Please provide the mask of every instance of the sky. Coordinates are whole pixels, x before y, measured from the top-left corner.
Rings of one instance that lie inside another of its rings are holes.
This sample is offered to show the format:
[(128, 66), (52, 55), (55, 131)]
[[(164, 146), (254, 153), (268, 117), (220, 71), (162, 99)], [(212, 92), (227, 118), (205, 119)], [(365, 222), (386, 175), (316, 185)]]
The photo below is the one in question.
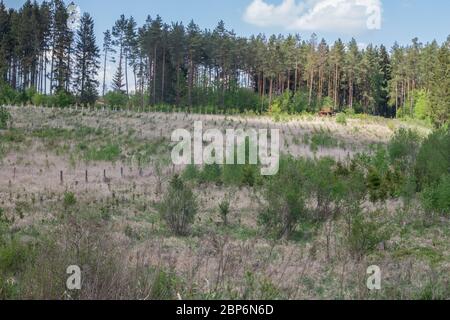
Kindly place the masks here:
[[(73, 0), (82, 12), (88, 12), (94, 17), (97, 40), (101, 48), (104, 31), (111, 28), (120, 15), (133, 16), (140, 26), (144, 23), (148, 15), (155, 17), (158, 13), (165, 22), (182, 21), (186, 26), (192, 18), (203, 29), (213, 29), (221, 19), (225, 22), (227, 29), (234, 30), (238, 36), (248, 36), (259, 33), (272, 34), (280, 34), (299, 33), (303, 39), (309, 39), (313, 33), (331, 43), (339, 38), (347, 43), (353, 36), (362, 48), (371, 43), (378, 45), (383, 44), (389, 48), (397, 41), (400, 45), (408, 45), (414, 37), (418, 37), (420, 42), (426, 43), (436, 40), (440, 43), (446, 40), (450, 33), (450, 1), (446, 0)], [(24, 4), (25, 0), (3, 0), (7, 7), (18, 8)], [(110, 65), (111, 70), (107, 70), (107, 81), (111, 80), (114, 71)], [(68, 5), (72, 0), (64, 0)]]

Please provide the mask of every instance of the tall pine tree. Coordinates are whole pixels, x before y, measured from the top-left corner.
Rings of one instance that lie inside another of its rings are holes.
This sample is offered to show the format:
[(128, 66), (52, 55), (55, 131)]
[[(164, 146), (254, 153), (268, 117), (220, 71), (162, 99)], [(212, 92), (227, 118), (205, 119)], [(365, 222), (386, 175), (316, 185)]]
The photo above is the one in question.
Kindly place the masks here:
[(97, 88), (99, 84), (97, 78), (98, 74), (100, 53), (96, 41), (94, 30), (94, 22), (92, 18), (88, 13), (84, 13), (80, 22), (80, 27), (77, 32), (77, 36), (75, 50), (76, 63), (75, 68), (75, 84), (76, 90), (80, 103), (85, 104), (94, 104), (97, 98), (98, 94)]

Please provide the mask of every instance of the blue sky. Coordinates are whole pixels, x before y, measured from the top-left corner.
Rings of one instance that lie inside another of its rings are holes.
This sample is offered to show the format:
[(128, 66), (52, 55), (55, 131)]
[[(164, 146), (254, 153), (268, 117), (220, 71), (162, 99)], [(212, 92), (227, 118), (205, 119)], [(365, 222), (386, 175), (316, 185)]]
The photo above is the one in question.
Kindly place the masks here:
[[(122, 0), (76, 0), (76, 4), (84, 11), (91, 13), (95, 17), (97, 35), (99, 39), (105, 29), (110, 28), (121, 13), (134, 16), (139, 23), (143, 23), (149, 13), (152, 17), (159, 13), (165, 21), (180, 21), (187, 22), (192, 18), (203, 28), (213, 28), (220, 19), (224, 20), (228, 28), (234, 29), (237, 34), (246, 36), (263, 32), (268, 34), (275, 33), (300, 33), (303, 38), (309, 38), (313, 32), (331, 42), (339, 37), (346, 41), (353, 36), (362, 44), (373, 43), (378, 44), (383, 43), (389, 47), (396, 41), (404, 45), (417, 36), (423, 43), (433, 40), (444, 41), (450, 33), (450, 1), (446, 0), (285, 0)], [(369, 30), (358, 20), (368, 7), (373, 9), (373, 6), (381, 8), (381, 28)], [(20, 0), (4, 0), (8, 7), (19, 7), (26, 1)]]

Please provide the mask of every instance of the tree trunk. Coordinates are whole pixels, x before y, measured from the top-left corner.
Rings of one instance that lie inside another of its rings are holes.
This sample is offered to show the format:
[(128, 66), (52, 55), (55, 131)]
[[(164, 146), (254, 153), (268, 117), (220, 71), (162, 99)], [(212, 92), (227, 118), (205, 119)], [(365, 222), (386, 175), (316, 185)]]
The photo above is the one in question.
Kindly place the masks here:
[(105, 51), (104, 64), (103, 81), (102, 91), (102, 95), (103, 97), (105, 96), (106, 84), (106, 74), (107, 60), (107, 56), (108, 52), (107, 50)]

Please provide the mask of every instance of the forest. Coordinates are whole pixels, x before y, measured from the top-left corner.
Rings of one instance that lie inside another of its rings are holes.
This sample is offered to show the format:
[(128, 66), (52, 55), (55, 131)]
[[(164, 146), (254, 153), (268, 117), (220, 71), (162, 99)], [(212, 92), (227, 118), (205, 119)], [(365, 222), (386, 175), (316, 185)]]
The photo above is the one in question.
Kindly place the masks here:
[[(149, 16), (143, 26), (138, 26), (133, 17), (120, 16), (110, 30), (105, 30), (102, 47), (98, 44), (94, 31), (94, 19), (85, 12), (76, 27), (71, 27), (72, 14), (62, 0), (44, 1), (40, 4), (27, 0), (19, 10), (7, 9), (4, 3), (0, 1), (0, 104), (26, 104), (64, 106), (76, 104), (135, 108), (151, 106), (175, 106), (179, 108), (209, 107), (214, 110), (263, 113), (316, 113), (323, 108), (388, 117), (402, 117), (423, 119), (441, 128), (448, 120), (450, 100), (450, 37), (443, 43), (432, 42), (422, 43), (416, 38), (407, 46), (394, 45), (391, 49), (370, 44), (363, 47), (353, 38), (348, 44), (338, 40), (330, 44), (316, 35), (256, 35), (246, 38), (237, 35), (220, 21), (213, 30), (203, 29), (192, 20), (187, 26), (180, 22), (165, 23), (159, 15)], [(107, 70), (115, 69), (112, 83), (107, 83)]]
[[(423, 43), (417, 38), (407, 45), (365, 45), (355, 40), (329, 43), (315, 34), (239, 36), (221, 20), (213, 30), (203, 29), (195, 23), (167, 22), (153, 12), (142, 26), (131, 16), (109, 17), (110, 30), (95, 29), (101, 21), (62, 0), (24, 2), (19, 9), (10, 9), (0, 0), (0, 300), (431, 300), (449, 300), (450, 294), (450, 39)], [(194, 162), (177, 162), (174, 156), (182, 146), (183, 157), (193, 146)], [(269, 157), (277, 171), (265, 176)], [(226, 157), (226, 163), (208, 160)], [(231, 131), (240, 137), (229, 139)]]

